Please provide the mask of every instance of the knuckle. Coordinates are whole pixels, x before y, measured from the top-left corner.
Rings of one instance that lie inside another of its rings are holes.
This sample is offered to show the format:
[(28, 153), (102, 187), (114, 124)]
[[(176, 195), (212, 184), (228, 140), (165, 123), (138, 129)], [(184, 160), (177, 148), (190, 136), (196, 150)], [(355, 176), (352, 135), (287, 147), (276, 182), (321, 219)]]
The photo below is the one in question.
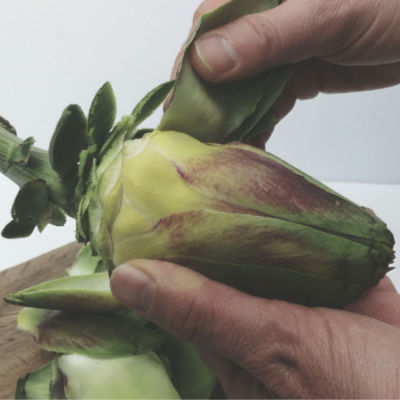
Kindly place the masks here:
[(272, 44), (275, 48), (279, 48), (281, 43), (281, 35), (280, 31), (274, 21), (269, 17), (267, 13), (259, 13), (247, 15), (241, 18), (241, 21), (243, 25), (243, 31), (247, 34), (246, 36), (252, 38), (252, 46), (258, 49), (263, 49), (263, 53), (266, 54), (270, 53), (273, 49), (271, 48)]
[[(261, 341), (251, 353), (247, 362), (249, 370), (263, 382), (268, 389), (274, 393), (278, 393), (286, 398), (299, 397), (304, 398), (309, 396), (307, 385), (304, 384), (307, 380), (308, 368), (306, 360), (308, 354), (304, 354), (303, 341), (305, 337), (304, 326), (296, 312), (292, 312), (292, 306), (279, 302), (280, 320), (268, 320), (263, 328), (265, 335), (269, 337), (268, 341)], [(269, 342), (266, 347), (264, 342)], [(298, 315), (303, 316), (303, 312)]]
[(182, 312), (176, 315), (172, 323), (174, 332), (179, 332), (182, 339), (189, 342), (199, 345), (207, 345), (213, 341), (213, 328), (215, 325), (215, 312), (212, 304), (204, 302), (204, 297), (199, 294), (194, 294), (185, 301), (186, 303)]

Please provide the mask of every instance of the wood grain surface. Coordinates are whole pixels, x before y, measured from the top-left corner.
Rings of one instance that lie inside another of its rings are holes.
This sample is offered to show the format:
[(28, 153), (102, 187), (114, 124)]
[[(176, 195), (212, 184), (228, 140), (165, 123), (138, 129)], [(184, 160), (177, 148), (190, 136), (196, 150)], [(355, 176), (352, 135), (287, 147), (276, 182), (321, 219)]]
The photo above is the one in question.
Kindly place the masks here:
[(16, 384), (19, 378), (36, 369), (51, 359), (51, 353), (41, 351), (27, 332), (17, 331), (16, 326), (17, 314), (22, 308), (5, 303), (2, 299), (7, 295), (30, 286), (66, 275), (65, 269), (72, 264), (80, 247), (77, 243), (72, 243), (17, 266), (0, 272), (0, 399), (9, 399), (14, 398)]

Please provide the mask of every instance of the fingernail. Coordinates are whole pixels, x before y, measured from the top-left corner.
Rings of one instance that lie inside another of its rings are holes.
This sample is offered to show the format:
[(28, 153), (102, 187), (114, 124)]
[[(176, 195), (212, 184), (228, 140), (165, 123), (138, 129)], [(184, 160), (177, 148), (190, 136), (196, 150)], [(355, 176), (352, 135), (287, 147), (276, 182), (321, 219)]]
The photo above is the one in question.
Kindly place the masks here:
[(199, 59), (204, 66), (213, 73), (220, 74), (227, 72), (233, 69), (237, 66), (237, 57), (236, 52), (228, 40), (220, 36), (207, 36), (202, 38), (200, 38), (194, 42), (194, 49)]
[(120, 265), (113, 273), (111, 279), (111, 286), (113, 293), (118, 300), (127, 307), (140, 312), (145, 312), (149, 310), (155, 291), (155, 283), (152, 278), (139, 269), (131, 265)]

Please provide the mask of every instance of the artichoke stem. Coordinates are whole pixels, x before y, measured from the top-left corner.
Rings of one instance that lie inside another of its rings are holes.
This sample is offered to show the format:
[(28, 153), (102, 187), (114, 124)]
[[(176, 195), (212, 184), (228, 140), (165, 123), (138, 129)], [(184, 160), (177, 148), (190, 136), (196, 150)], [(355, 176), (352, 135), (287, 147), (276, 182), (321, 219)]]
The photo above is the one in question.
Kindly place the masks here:
[(58, 175), (52, 168), (49, 159), (47, 151), (34, 147), (31, 148), (29, 159), (26, 164), (14, 162), (10, 162), (9, 158), (12, 151), (23, 142), (23, 141), (5, 127), (4, 125), (0, 124), (0, 172), (21, 187), (28, 182), (37, 179), (42, 179), (46, 182), (49, 193), (50, 200), (70, 214), (67, 200), (65, 190)]

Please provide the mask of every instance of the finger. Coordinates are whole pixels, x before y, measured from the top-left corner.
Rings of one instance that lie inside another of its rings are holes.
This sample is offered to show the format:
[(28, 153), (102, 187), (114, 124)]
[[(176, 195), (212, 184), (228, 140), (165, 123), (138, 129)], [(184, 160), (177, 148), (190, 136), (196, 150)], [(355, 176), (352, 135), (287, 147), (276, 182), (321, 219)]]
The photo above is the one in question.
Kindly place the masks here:
[[(200, 19), (203, 14), (211, 11), (218, 7), (228, 0), (205, 0), (201, 4), (195, 12), (193, 18), (193, 23), (188, 36), (190, 38), (193, 31), (196, 27)], [(179, 52), (174, 62), (170, 77), (172, 80), (176, 79), (179, 69), (183, 55), (187, 45), (187, 39), (181, 47)], [(173, 98), (173, 91), (167, 97), (164, 103), (163, 108), (165, 112), (168, 108)]]
[(276, 348), (291, 348), (292, 342), (297, 343), (297, 337), (292, 334), (298, 330), (292, 325), (299, 319), (291, 314), (305, 312), (306, 308), (277, 301), (270, 301), (253, 297), (227, 286), (208, 279), (202, 275), (189, 269), (165, 262), (146, 260), (136, 260), (116, 269), (112, 274), (111, 287), (114, 294), (122, 303), (138, 312), (145, 317), (183, 340), (192, 342), (197, 347), (204, 348), (232, 361), (245, 364), (248, 357), (253, 356), (252, 349), (262, 346), (264, 352), (273, 354)]
[[(189, 38), (196, 27), (202, 15), (213, 10), (221, 5), (228, 0), (207, 0), (202, 2), (195, 12), (193, 18), (193, 23), (188, 36)], [(183, 45), (182, 45), (177, 57), (176, 57), (171, 73), (171, 79), (175, 79), (177, 75), (180, 63), (185, 50), (187, 45), (187, 39)]]
[(378, 286), (368, 291), (356, 302), (346, 307), (346, 310), (359, 314), (365, 315), (379, 320), (394, 326), (400, 327), (400, 316), (399, 312), (400, 306), (400, 296), (397, 292), (393, 284), (389, 278), (384, 278)]
[[(277, 114), (279, 121), (283, 119), (293, 108), (295, 105), (296, 101), (295, 97), (287, 88), (280, 96), (277, 100), (272, 107)], [(248, 139), (248, 144), (254, 146), (263, 150), (265, 150), (266, 144), (272, 135), (273, 131), (274, 131), (275, 127), (273, 127), (263, 132), (249, 140)]]
[(227, 360), (207, 351), (198, 350), (199, 354), (208, 366), (216, 375), (224, 391), (225, 397), (232, 399), (241, 399), (278, 398), (278, 395), (270, 391), (253, 376), (248, 372), (234, 362)]
[[(277, 7), (261, 13), (251, 14), (204, 34), (197, 39), (191, 50), (192, 63), (199, 74), (205, 79), (216, 82), (241, 78), (255, 74), (269, 67), (286, 63), (294, 63), (314, 57), (325, 57), (334, 62), (347, 64), (389, 62), (384, 59), (379, 46), (377, 46), (376, 55), (370, 51), (377, 39), (382, 39), (382, 35), (387, 26), (385, 22), (391, 22), (386, 8), (398, 10), (398, 6), (392, 0), (390, 7), (385, 7), (385, 15), (378, 2), (369, 2), (364, 6), (360, 1), (347, 1), (287, 0)], [(368, 43), (350, 52), (348, 49), (358, 45), (358, 39), (364, 35), (368, 31)], [(396, 34), (396, 40), (389, 38), (393, 53), (398, 47), (397, 40), (400, 35)], [(379, 18), (378, 28), (368, 29)], [(369, 58), (364, 60), (367, 49)], [(392, 58), (392, 51), (387, 52)]]

